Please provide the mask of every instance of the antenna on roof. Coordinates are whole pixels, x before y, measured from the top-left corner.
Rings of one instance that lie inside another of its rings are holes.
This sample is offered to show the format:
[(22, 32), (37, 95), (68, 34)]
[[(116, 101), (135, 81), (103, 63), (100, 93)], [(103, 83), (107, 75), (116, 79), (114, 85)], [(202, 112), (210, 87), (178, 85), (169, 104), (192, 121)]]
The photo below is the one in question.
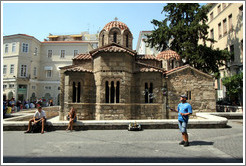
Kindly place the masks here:
[(119, 19), (116, 17), (113, 19), (116, 21)]

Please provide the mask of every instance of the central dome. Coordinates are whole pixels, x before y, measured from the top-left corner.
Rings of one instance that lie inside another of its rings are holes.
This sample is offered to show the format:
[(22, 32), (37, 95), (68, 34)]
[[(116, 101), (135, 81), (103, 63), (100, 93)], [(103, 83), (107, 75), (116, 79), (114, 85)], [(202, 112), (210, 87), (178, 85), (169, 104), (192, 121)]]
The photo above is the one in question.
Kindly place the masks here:
[(109, 31), (111, 28), (116, 27), (120, 28), (122, 30), (129, 30), (128, 26), (124, 23), (119, 21), (112, 21), (108, 23), (104, 26), (104, 28), (103, 29), (107, 31)]
[(116, 43), (117, 44), (125, 47), (128, 48), (132, 49), (132, 42), (133, 38), (132, 34), (129, 29), (127, 25), (125, 23), (115, 20), (116, 21), (112, 21), (106, 24), (99, 34), (99, 47), (101, 47), (112, 43)]

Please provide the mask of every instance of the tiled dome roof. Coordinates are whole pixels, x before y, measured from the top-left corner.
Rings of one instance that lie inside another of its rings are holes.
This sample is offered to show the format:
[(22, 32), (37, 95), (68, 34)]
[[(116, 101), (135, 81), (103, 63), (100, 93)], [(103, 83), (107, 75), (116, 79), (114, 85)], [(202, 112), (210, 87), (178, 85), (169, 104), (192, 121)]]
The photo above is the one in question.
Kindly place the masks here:
[(104, 28), (103, 29), (107, 31), (109, 31), (111, 28), (116, 27), (120, 28), (122, 30), (129, 30), (129, 29), (125, 23), (118, 21), (112, 21), (108, 23), (104, 26)]
[(175, 58), (176, 60), (180, 60), (180, 57), (175, 51), (171, 50), (165, 50), (167, 51), (160, 52), (157, 56), (158, 59), (163, 59), (167, 60), (171, 58)]

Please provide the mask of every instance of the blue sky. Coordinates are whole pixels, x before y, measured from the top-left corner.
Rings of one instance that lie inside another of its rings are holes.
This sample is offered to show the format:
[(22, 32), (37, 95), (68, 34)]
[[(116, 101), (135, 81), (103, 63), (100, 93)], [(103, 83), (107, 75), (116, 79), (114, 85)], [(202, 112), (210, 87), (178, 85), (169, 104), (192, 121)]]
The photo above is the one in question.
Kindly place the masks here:
[(166, 17), (161, 12), (165, 3), (143, 3), (145, 2), (137, 3), (60, 3), (30, 3), (26, 1), (25, 3), (3, 3), (3, 35), (9, 35), (21, 33), (33, 36), (42, 42), (50, 33), (55, 34), (78, 34), (84, 31), (88, 31), (92, 34), (103, 28), (108, 22), (113, 21), (116, 16), (119, 22), (120, 21), (124, 23), (128, 26), (134, 37), (133, 44), (133, 48), (135, 50), (140, 30), (141, 31), (153, 30), (153, 24), (150, 23), (152, 19), (162, 20)]

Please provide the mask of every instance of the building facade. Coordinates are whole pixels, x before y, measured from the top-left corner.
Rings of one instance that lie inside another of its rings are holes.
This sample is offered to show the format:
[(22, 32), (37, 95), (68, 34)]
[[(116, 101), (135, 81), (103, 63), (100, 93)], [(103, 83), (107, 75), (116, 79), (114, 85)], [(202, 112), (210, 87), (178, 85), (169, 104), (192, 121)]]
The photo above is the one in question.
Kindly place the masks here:
[(17, 100), (23, 101), (25, 100), (34, 101), (41, 98), (47, 100), (52, 99), (55, 105), (60, 105), (60, 76), (59, 67), (70, 65), (72, 62), (72, 58), (79, 53), (87, 53), (98, 46), (98, 42), (97, 35), (93, 35), (91, 40), (90, 38), (90, 34), (84, 33), (85, 34), (74, 36), (76, 35), (62, 35), (55, 37), (51, 34), (47, 37), (50, 39), (41, 42), (32, 36), (21, 34), (11, 35), (3, 37), (3, 49), (4, 47), (3, 56), (3, 95), (4, 99), (10, 99), (13, 97)]
[[(216, 42), (211, 46), (215, 49), (219, 48), (221, 50), (225, 49), (232, 53), (231, 61), (227, 64), (229, 68), (227, 68), (224, 66), (220, 66), (220, 78), (216, 82), (217, 94), (217, 98), (220, 99), (226, 97), (226, 90), (222, 83), (222, 78), (227, 76), (231, 76), (243, 71), (243, 61), (244, 57), (243, 52), (243, 3), (213, 3), (206, 5), (211, 5), (208, 15), (207, 13), (208, 19), (207, 25), (209, 26), (209, 37), (214, 39)], [(206, 42), (207, 46), (209, 46), (212, 44), (210, 42)]]
[[(179, 55), (173, 51), (169, 50), (162, 52), (156, 56), (145, 54), (139, 54), (132, 49), (132, 35), (130, 30), (127, 25), (119, 21), (112, 21), (105, 25), (99, 35), (99, 48), (91, 50), (89, 53), (77, 55), (73, 60), (72, 65), (65, 66), (60, 68), (61, 76), (61, 101), (60, 120), (64, 120), (69, 110), (73, 107), (77, 110), (78, 119), (85, 120), (107, 120), (130, 119), (166, 119), (173, 116), (166, 107), (169, 105), (175, 109), (178, 105), (181, 94), (189, 94), (189, 100), (194, 106), (193, 108), (194, 112), (207, 111), (215, 111), (215, 98), (214, 81), (213, 77), (195, 69), (190, 66), (181, 66)], [(199, 88), (204, 95), (200, 95), (198, 101), (196, 98), (196, 93), (200, 93)], [(210, 106), (209, 108), (205, 104)]]

